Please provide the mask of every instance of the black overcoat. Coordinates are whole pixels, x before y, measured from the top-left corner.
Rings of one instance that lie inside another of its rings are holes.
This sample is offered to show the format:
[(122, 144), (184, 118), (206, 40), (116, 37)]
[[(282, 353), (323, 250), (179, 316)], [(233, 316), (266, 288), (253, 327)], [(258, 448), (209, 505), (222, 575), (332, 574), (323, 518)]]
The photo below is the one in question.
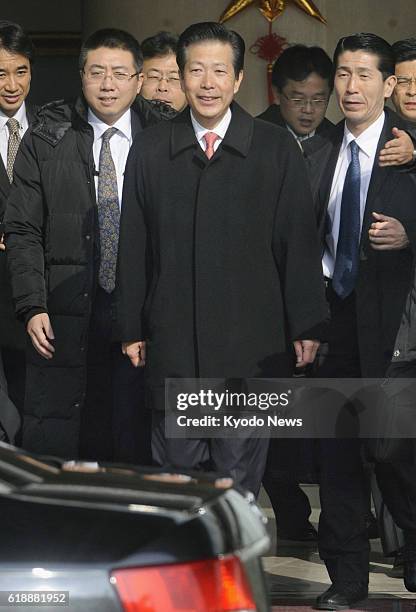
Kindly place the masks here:
[[(385, 122), (379, 141), (367, 196), (361, 235), (359, 268), (355, 291), (356, 295), (356, 310), (361, 368), (363, 377), (383, 377), (392, 358), (395, 340), (413, 276), (413, 268), (416, 250), (416, 186), (414, 174), (401, 167), (380, 167), (377, 162), (380, 151), (386, 142), (392, 139), (392, 127), (398, 127), (404, 129), (408, 126), (392, 111), (386, 108)], [(326, 228), (325, 220), (333, 176), (344, 134), (344, 121), (340, 121), (324, 146), (312, 154), (308, 159), (316, 207), (319, 212), (321, 237), (323, 247)], [(399, 219), (405, 228), (410, 242), (410, 247), (402, 250), (376, 251), (371, 247), (368, 234), (370, 226), (373, 221), (372, 212), (377, 212)]]
[[(86, 351), (91, 308), (97, 281), (99, 255), (97, 210), (94, 181), (93, 130), (87, 121), (87, 109), (84, 99), (79, 99), (75, 105), (59, 101), (45, 105), (38, 113), (34, 127), (23, 138), (15, 163), (15, 179), (9, 196), (5, 218), (5, 228), (9, 270), (17, 316), (26, 321), (36, 313), (45, 312), (49, 314), (55, 337), (55, 352), (52, 359), (46, 360), (37, 353), (28, 336), (26, 345), (27, 373), (23, 438), (24, 447), (32, 450), (76, 457), (78, 453), (80, 418), (85, 397), (86, 377)], [(160, 120), (161, 114), (158, 108), (138, 97), (132, 107), (132, 131), (133, 137), (144, 127)]]
[(139, 135), (132, 147), (126, 167), (120, 234), (118, 319), (124, 341), (147, 339), (147, 379), (154, 408), (163, 408), (163, 387), (165, 377), (236, 377), (279, 376), (290, 343), (324, 320), (327, 315), (316, 226), (307, 174), (299, 148), (289, 132), (253, 118), (233, 102), (231, 123), (219, 148), (209, 162), (196, 139), (188, 109), (167, 124), (154, 127)]

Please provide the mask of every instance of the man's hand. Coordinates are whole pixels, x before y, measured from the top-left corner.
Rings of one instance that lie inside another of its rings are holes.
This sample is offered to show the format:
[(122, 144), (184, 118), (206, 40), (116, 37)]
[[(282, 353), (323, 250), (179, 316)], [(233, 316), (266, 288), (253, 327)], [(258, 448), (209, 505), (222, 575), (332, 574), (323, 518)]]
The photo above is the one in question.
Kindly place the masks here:
[(27, 323), (27, 331), (32, 341), (32, 343), (37, 352), (43, 357), (47, 359), (51, 359), (55, 350), (54, 346), (49, 341), (55, 339), (54, 335), (48, 314), (46, 313), (41, 313), (33, 316)]
[(394, 138), (386, 143), (384, 147), (380, 152), (379, 159), (379, 164), (381, 167), (402, 165), (413, 161), (413, 152), (415, 148), (413, 141), (405, 131), (394, 127), (392, 131)]
[(372, 223), (369, 232), (369, 238), (372, 248), (376, 250), (398, 250), (406, 248), (409, 244), (409, 241), (405, 230), (401, 222), (394, 218), (374, 212), (372, 214), (376, 221)]
[(299, 340), (293, 342), (297, 360), (296, 367), (299, 368), (303, 367), (309, 364), (313, 363), (318, 349), (321, 341), (315, 340)]
[(146, 351), (146, 345), (144, 341), (136, 341), (132, 342), (128, 342), (122, 343), (122, 353), (128, 356), (131, 362), (134, 367), (142, 367), (145, 365)]
[(4, 234), (2, 234), (0, 238), (0, 251), (4, 251), (6, 250), (6, 246), (4, 242)]

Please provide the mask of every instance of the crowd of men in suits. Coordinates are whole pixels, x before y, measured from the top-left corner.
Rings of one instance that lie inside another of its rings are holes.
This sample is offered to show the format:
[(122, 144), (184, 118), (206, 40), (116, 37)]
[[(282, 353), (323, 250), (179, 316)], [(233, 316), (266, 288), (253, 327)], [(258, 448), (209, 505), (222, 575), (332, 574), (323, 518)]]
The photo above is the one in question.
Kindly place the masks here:
[[(32, 42), (18, 25), (0, 21), (0, 195), (2, 222), (0, 250), (1, 298), (1, 421), (3, 437), (30, 451), (74, 458), (147, 464), (184, 469), (212, 469), (231, 476), (237, 484), (258, 493), (262, 481), (272, 501), (281, 533), (290, 538), (315, 539), (308, 501), (298, 484), (306, 475), (320, 484), (321, 509), (317, 544), (333, 584), (316, 600), (317, 609), (344, 610), (368, 595), (370, 484), (363, 462), (361, 441), (354, 439), (319, 439), (310, 444), (260, 438), (207, 439), (167, 438), (165, 431), (165, 378), (258, 378), (291, 377), (295, 371), (322, 378), (415, 377), (415, 307), (416, 191), (412, 123), (416, 123), (416, 40), (401, 41), (392, 46), (374, 33), (346, 36), (338, 42), (332, 62), (321, 48), (295, 45), (284, 52), (273, 68), (274, 104), (256, 120), (233, 100), (243, 80), (245, 44), (240, 35), (215, 22), (192, 24), (178, 38), (163, 31), (139, 44), (128, 32), (110, 28), (95, 32), (84, 41), (79, 58), (81, 92), (76, 102), (56, 101), (35, 109), (24, 101), (29, 93), (33, 56)], [(403, 537), (405, 587), (416, 592), (416, 503), (414, 442), (403, 441), (400, 457), (376, 463), (377, 485)], [(324, 117), (333, 87), (344, 119), (335, 127)], [(384, 106), (391, 96), (398, 114)], [(13, 412), (13, 404), (21, 412), (22, 428)]]

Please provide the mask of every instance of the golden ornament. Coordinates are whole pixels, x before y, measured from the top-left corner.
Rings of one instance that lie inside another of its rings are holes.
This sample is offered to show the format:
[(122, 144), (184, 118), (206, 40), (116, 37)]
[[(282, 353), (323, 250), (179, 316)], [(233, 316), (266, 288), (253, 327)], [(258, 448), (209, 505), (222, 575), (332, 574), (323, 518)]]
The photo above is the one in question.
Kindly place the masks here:
[(315, 5), (311, 0), (232, 0), (221, 16), (219, 21), (222, 23), (234, 16), (251, 5), (257, 6), (257, 7), (263, 15), (270, 23), (280, 16), (290, 3), (295, 5), (308, 15), (320, 21), (321, 23), (326, 24), (326, 20)]

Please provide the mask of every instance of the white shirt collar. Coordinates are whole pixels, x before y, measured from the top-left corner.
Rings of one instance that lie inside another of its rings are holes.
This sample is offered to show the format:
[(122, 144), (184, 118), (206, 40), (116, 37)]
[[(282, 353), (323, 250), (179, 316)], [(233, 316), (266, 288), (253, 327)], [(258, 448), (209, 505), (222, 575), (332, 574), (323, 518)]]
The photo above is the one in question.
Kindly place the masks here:
[(361, 151), (368, 157), (374, 156), (376, 151), (379, 139), (384, 125), (385, 117), (385, 112), (383, 111), (376, 121), (375, 121), (357, 137), (352, 134), (348, 128), (346, 122), (344, 126), (344, 136), (340, 151), (340, 155), (344, 153), (345, 149), (347, 148), (351, 141), (355, 140)]
[(229, 107), (224, 116), (221, 120), (214, 128), (210, 129), (204, 127), (197, 121), (190, 109), (190, 114), (193, 127), (196, 137), (199, 143), (203, 139), (204, 135), (208, 132), (214, 132), (219, 136), (221, 140), (224, 138), (227, 131), (232, 117), (232, 113)]
[[(26, 112), (25, 101), (13, 116), (13, 118), (17, 119), (19, 122), (21, 130), (26, 120)], [(3, 111), (0, 110), (0, 129), (3, 129), (6, 125), (10, 117), (6, 115)]]
[(287, 124), (286, 123), (286, 127), (288, 130), (295, 138), (298, 142), (301, 142), (310, 138), (314, 136), (316, 132), (316, 130), (314, 130), (306, 135), (299, 135)]
[(111, 126), (110, 126), (102, 121), (94, 114), (90, 108), (88, 108), (88, 122), (93, 128), (95, 141), (102, 137), (103, 133), (110, 127), (114, 127), (124, 136), (129, 140), (131, 140), (131, 113), (130, 108)]

